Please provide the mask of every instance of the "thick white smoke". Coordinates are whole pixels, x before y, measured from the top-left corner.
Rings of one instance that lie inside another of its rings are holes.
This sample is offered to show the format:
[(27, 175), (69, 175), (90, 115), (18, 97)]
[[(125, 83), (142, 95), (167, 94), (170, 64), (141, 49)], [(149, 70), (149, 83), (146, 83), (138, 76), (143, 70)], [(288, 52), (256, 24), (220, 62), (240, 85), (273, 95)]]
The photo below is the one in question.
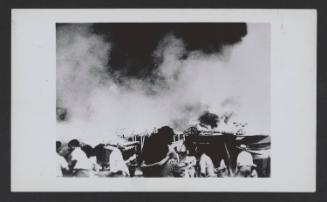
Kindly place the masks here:
[[(66, 140), (78, 138), (94, 144), (116, 138), (117, 133), (126, 135), (143, 133), (168, 124), (175, 129), (181, 131), (197, 121), (198, 117), (206, 110), (221, 116), (225, 114), (233, 114), (233, 118), (238, 121), (248, 122), (250, 131), (256, 133), (269, 133), (269, 36), (264, 36), (262, 40), (250, 36), (254, 30), (249, 26), (248, 35), (238, 44), (234, 46), (224, 47), (222, 53), (208, 55), (195, 51), (190, 53), (187, 59), (181, 60), (180, 57), (186, 52), (184, 42), (170, 34), (160, 41), (157, 48), (153, 53), (153, 57), (161, 57), (163, 61), (154, 74), (160, 79), (153, 84), (145, 80), (126, 78), (124, 86), (113, 83), (113, 75), (108, 74), (108, 56), (112, 45), (101, 36), (92, 33), (89, 25), (71, 25), (58, 28), (57, 33), (57, 105), (68, 109), (67, 121), (57, 122), (57, 139)], [(258, 31), (264, 35), (270, 32), (266, 25)], [(225, 127), (222, 123), (217, 127)], [(255, 45), (250, 45), (256, 42), (259, 48)], [(260, 59), (257, 54), (262, 54)], [(153, 95), (148, 92), (155, 92)]]

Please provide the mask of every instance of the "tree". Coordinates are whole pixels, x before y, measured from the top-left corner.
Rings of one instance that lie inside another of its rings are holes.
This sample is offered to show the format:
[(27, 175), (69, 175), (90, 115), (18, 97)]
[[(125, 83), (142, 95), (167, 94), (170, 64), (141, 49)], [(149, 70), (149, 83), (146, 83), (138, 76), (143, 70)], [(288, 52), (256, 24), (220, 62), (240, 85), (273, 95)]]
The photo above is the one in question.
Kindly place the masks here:
[(209, 126), (212, 128), (210, 129), (216, 128), (218, 125), (219, 118), (218, 115), (217, 115), (213, 113), (208, 112), (210, 111), (205, 111), (199, 118), (200, 125)]

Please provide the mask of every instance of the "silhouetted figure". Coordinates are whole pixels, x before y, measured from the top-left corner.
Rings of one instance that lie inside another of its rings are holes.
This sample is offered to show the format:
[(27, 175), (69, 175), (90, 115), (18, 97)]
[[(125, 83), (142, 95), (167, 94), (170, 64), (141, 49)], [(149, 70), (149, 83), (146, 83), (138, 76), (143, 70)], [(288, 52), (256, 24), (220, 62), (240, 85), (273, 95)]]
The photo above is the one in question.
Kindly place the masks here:
[(161, 127), (163, 128), (158, 129), (158, 133), (151, 135), (145, 144), (143, 148), (142, 154), (143, 160), (141, 167), (143, 172), (144, 177), (170, 177), (174, 176), (178, 172), (179, 166), (178, 167), (179, 159), (178, 155), (174, 149), (170, 146), (173, 141), (174, 133), (172, 129), (167, 126)]

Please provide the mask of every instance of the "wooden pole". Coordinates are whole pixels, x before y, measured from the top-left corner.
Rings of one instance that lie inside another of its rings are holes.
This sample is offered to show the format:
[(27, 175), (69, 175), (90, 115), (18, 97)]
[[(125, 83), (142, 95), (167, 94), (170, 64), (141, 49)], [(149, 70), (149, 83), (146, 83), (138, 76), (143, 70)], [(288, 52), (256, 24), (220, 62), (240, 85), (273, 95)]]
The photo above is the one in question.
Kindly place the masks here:
[(230, 177), (232, 175), (231, 168), (231, 159), (230, 154), (227, 147), (226, 143), (224, 141), (224, 145), (228, 159), (228, 170)]

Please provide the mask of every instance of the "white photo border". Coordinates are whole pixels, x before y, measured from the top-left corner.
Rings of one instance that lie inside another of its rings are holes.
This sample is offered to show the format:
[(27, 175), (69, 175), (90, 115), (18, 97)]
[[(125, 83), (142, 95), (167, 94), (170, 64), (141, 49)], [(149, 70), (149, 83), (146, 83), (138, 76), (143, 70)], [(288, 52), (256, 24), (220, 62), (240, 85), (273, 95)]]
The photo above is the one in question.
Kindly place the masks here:
[[(12, 9), (12, 71), (11, 158), (11, 191), (17, 192), (42, 191), (46, 192), (89, 191), (99, 192), (116, 191), (122, 192), (129, 191), (165, 191), (212, 192), (314, 192), (316, 188), (316, 50), (317, 14), (314, 10), (248, 9)], [(271, 29), (271, 129), (272, 146), (271, 153), (272, 158), (270, 178), (245, 179), (237, 178), (190, 179), (170, 178), (103, 178), (99, 179), (89, 178), (55, 178), (55, 166), (54, 143), (56, 139), (56, 118), (55, 114), (56, 98), (56, 23), (77, 23), (79, 22), (87, 23), (112, 22), (227, 22), (270, 23)]]

